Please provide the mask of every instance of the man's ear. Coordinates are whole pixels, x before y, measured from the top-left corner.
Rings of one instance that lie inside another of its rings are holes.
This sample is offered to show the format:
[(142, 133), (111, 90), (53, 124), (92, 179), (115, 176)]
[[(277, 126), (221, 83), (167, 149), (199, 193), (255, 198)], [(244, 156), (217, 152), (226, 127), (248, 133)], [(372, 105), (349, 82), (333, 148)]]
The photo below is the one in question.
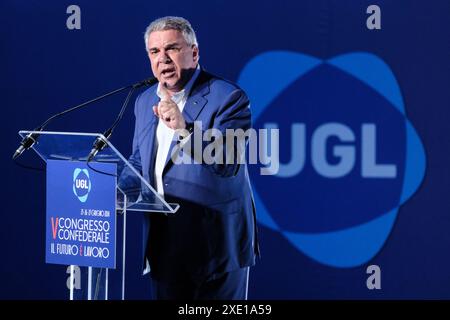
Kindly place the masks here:
[(199, 50), (197, 46), (196, 45), (192, 45), (193, 55), (193, 60), (194, 62), (198, 62), (199, 58)]

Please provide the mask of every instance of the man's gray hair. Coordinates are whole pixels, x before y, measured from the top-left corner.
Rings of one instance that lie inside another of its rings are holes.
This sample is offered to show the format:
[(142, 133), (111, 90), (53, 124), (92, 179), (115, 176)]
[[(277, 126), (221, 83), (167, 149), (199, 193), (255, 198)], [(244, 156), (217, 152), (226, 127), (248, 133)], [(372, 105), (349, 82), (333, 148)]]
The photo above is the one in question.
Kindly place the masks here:
[(159, 18), (150, 23), (150, 24), (146, 29), (144, 37), (146, 48), (148, 51), (148, 38), (151, 33), (157, 31), (172, 30), (176, 30), (181, 32), (188, 45), (194, 45), (198, 47), (198, 43), (197, 40), (196, 35), (189, 21), (181, 17), (171, 16), (167, 16), (165, 17)]

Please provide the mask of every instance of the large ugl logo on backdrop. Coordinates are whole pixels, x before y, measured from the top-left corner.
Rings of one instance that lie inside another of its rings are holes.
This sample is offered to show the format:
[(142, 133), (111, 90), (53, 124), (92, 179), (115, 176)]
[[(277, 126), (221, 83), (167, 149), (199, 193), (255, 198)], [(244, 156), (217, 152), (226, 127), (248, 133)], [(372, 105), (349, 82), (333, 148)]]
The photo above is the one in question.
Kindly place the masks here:
[(354, 267), (368, 262), (382, 247), (392, 228), (400, 206), (407, 201), (418, 188), (424, 176), (425, 168), (425, 155), (423, 146), (416, 132), (406, 115), (400, 89), (392, 72), (385, 62), (375, 55), (363, 52), (344, 54), (325, 61), (299, 53), (280, 51), (272, 51), (254, 57), (243, 69), (238, 82), (249, 95), (255, 129), (264, 128), (280, 128), (280, 165), (278, 174), (270, 176), (261, 176), (256, 165), (249, 168), (253, 183), (259, 223), (280, 233), (296, 248), (311, 258), (323, 264), (336, 267)]

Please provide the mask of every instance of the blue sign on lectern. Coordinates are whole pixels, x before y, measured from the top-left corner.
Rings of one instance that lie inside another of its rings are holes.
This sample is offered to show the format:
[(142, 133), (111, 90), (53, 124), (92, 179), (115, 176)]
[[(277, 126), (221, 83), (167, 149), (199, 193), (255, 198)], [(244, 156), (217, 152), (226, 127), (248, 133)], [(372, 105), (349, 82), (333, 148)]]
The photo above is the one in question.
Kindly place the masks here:
[(116, 257), (115, 253), (116, 239), (116, 216), (115, 212), (116, 204), (116, 163), (94, 163), (90, 164), (96, 171), (90, 169), (85, 162), (53, 160), (47, 160), (47, 195), (46, 224), (46, 263), (69, 265), (88, 266), (107, 268), (115, 268)]

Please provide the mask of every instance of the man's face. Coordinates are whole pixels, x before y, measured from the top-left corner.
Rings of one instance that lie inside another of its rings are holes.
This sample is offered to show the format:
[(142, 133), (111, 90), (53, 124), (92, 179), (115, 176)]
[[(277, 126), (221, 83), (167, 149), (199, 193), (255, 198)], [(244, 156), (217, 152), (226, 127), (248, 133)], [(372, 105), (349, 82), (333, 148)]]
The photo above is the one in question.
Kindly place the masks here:
[(149, 57), (153, 74), (158, 79), (161, 84), (165, 86), (170, 93), (173, 93), (182, 90), (197, 66), (198, 60), (198, 49), (195, 45), (189, 46), (180, 31), (174, 30), (166, 30), (162, 31), (157, 31), (150, 33), (147, 43), (147, 50)]

